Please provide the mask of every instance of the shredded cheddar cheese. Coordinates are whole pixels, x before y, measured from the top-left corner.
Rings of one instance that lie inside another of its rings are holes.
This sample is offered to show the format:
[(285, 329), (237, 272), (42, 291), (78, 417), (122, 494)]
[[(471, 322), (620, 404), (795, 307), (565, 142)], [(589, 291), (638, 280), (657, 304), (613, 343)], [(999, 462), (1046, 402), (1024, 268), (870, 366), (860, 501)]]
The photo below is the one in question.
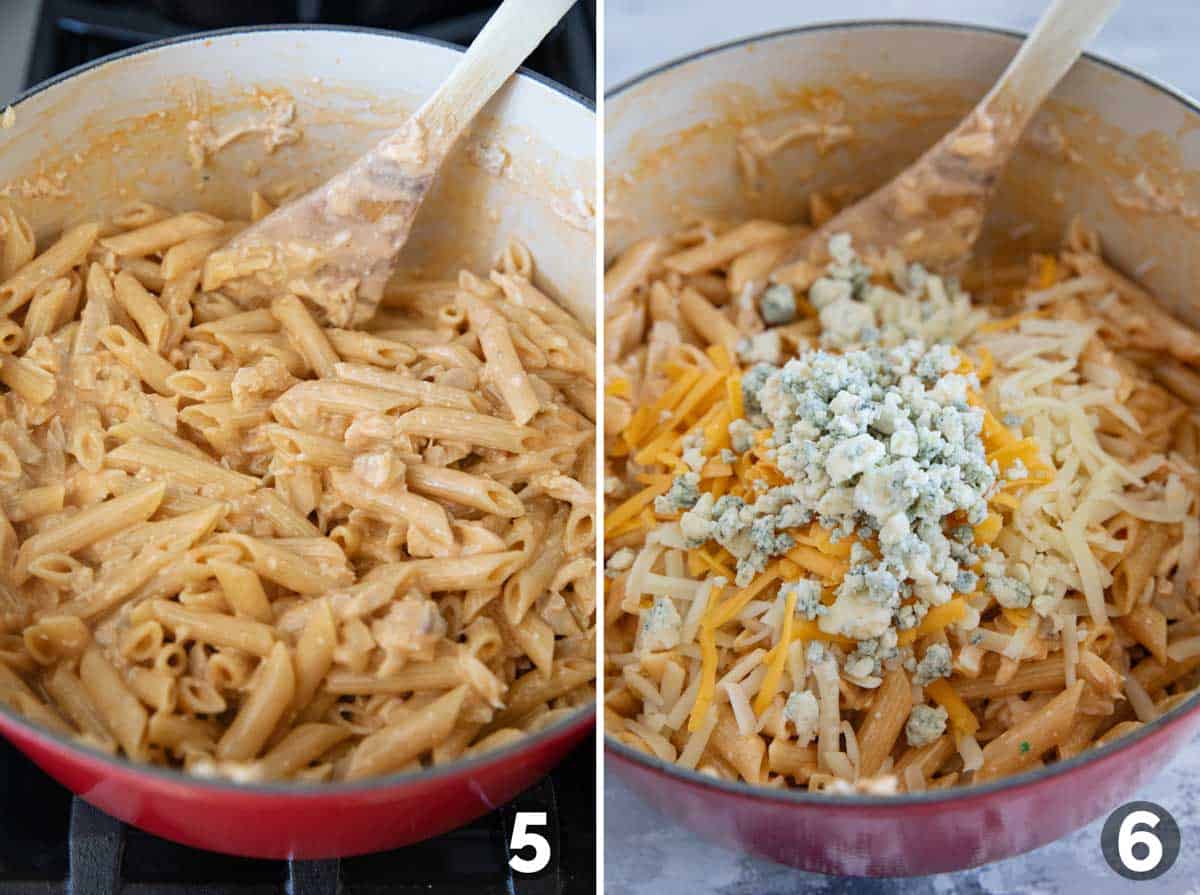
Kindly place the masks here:
[(901, 645), (908, 645), (914, 642), (920, 637), (939, 631), (964, 618), (967, 611), (966, 600), (960, 597), (956, 597), (945, 603), (930, 609), (921, 622), (914, 628), (900, 632), (899, 641)]
[(614, 379), (607, 384), (605, 390), (606, 395), (617, 397), (628, 398), (632, 396), (632, 388), (628, 379), (620, 377)]
[(951, 724), (959, 734), (973, 736), (980, 728), (979, 722), (966, 703), (959, 695), (948, 680), (942, 679), (936, 679), (927, 684), (925, 688), (926, 693), (941, 707), (946, 711)]
[[(650, 654), (627, 639), (622, 615), (613, 629), (614, 726), (629, 741), (708, 773), (775, 785), (855, 785), (864, 751), (873, 749), (871, 719), (910, 690), (916, 702), (873, 766), (900, 769), (898, 785), (912, 790), (980, 779), (995, 766), (1004, 726), (1043, 712), (1042, 691), (1103, 679), (1117, 647), (1088, 647), (1115, 620), (1129, 665), (1110, 665), (1112, 696), (1087, 693), (1087, 716), (1135, 697), (1145, 718), (1183, 691), (1147, 682), (1164, 642), (1187, 658), (1199, 647), (1172, 637), (1174, 619), (1153, 606), (1184, 614), (1194, 568), (1127, 564), (1138, 545), (1158, 557), (1166, 544), (1200, 545), (1194, 469), (1180, 474), (1179, 455), (1200, 457), (1200, 426), (1177, 445), (1166, 429), (1186, 416), (1164, 396), (1168, 377), (1132, 379), (1129, 370), (1160, 349), (1127, 347), (1146, 337), (1124, 332), (1125, 322), (1106, 308), (1134, 305), (1125, 283), (1098, 272), (1085, 244), (1060, 258), (1035, 256), (1026, 277), (992, 290), (1006, 317), (960, 306), (958, 285), (891, 259), (868, 265), (841, 243), (824, 272), (793, 265), (763, 293), (717, 299), (685, 321), (702, 340), (672, 353), (653, 378), (653, 393), (610, 441), (613, 469), (643, 486), (619, 502), (605, 523), (630, 545), (644, 539), (627, 590), (614, 589), (626, 612), (649, 618), (673, 600), (677, 630)], [(728, 327), (756, 297), (768, 329), (733, 340)], [(678, 257), (723, 238), (725, 224), (706, 224), (684, 238)], [(1007, 690), (1032, 661), (1053, 670), (1029, 693)], [(637, 394), (639, 369), (631, 362), (610, 380), (610, 395)], [(1025, 768), (1087, 746), (1068, 742), (1019, 760)], [(1122, 687), (1122, 676), (1140, 660), (1143, 669)], [(676, 271), (655, 289), (678, 290)], [(717, 288), (715, 276), (687, 300)], [(780, 753), (764, 760), (759, 742)]]
[(790, 591), (786, 599), (781, 633), (778, 643), (768, 656), (767, 663), (768, 669), (754, 704), (755, 712), (760, 715), (765, 711), (777, 690), (783, 674), (787, 653), (791, 640), (796, 600), (796, 591)]

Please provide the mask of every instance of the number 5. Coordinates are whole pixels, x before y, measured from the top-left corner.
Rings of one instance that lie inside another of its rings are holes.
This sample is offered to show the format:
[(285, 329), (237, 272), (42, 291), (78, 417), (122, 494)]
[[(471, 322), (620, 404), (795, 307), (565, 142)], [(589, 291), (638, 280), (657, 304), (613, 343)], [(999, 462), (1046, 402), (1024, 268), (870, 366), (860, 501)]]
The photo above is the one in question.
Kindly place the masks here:
[(527, 847), (532, 847), (534, 851), (533, 858), (526, 858), (514, 853), (509, 862), (511, 868), (520, 873), (529, 874), (538, 873), (547, 867), (551, 858), (551, 846), (542, 834), (530, 831), (530, 826), (545, 826), (547, 822), (547, 812), (518, 812), (515, 817), (514, 828), (510, 847), (513, 852), (518, 852)]
[[(1126, 868), (1136, 873), (1143, 873), (1154, 869), (1162, 859), (1164, 851), (1162, 841), (1151, 830), (1159, 825), (1160, 819), (1155, 813), (1147, 810), (1136, 810), (1129, 813), (1120, 824), (1117, 843), (1119, 858)], [(1139, 843), (1146, 848), (1146, 856), (1139, 858), (1134, 854), (1133, 849)], [(1135, 828), (1143, 825), (1151, 828), (1139, 830)]]

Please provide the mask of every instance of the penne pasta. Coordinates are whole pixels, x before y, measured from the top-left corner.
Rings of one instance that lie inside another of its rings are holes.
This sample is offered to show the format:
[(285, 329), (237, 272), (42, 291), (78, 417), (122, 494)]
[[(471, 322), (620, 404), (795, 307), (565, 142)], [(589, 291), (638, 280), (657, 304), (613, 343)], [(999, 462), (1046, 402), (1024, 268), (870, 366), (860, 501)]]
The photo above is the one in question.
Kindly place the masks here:
[(540, 411), (540, 403), (513, 344), (506, 319), (481, 298), (469, 298), (468, 311), (471, 327), (475, 329), (486, 362), (485, 374), (501, 395), (514, 419), (520, 425), (526, 425)]
[(168, 333), (169, 319), (156, 297), (149, 292), (137, 279), (127, 272), (122, 271), (113, 279), (114, 293), (117, 303), (137, 325), (147, 346), (156, 353), (163, 351)]
[(29, 565), (39, 555), (57, 552), (72, 553), (87, 545), (112, 535), (128, 526), (148, 519), (159, 506), (165, 493), (165, 485), (158, 483), (138, 487), (126, 494), (78, 511), (56, 526), (31, 537), (21, 545), (13, 572), (14, 581), (19, 584), (27, 578)]
[(80, 680), (98, 715), (126, 754), (135, 758), (141, 758), (145, 747), (145, 735), (148, 718), (146, 710), (126, 685), (116, 670), (102, 654), (99, 649), (93, 646), (84, 653), (80, 661)]
[(47, 403), (55, 396), (57, 386), (53, 375), (35, 364), (23, 358), (12, 355), (1, 355), (0, 360), (0, 381), (29, 404), (38, 405)]
[(331, 749), (349, 738), (353, 734), (348, 729), (334, 725), (310, 723), (299, 725), (294, 728), (258, 761), (257, 766), (263, 778), (269, 780), (290, 778), (316, 761)]
[(10, 203), (4, 202), (0, 207), (0, 229), (5, 235), (0, 247), (0, 282), (6, 282), (34, 258), (36, 251), (35, 237), (29, 223), (13, 209)]
[[(69, 228), (38, 251), (32, 226), (0, 198), (0, 383), (7, 409), (0, 417), (0, 551), (10, 570), (0, 583), (0, 703), (52, 732), (123, 758), (234, 781), (344, 781), (455, 761), (544, 729), (590, 704), (594, 696), (595, 539), (594, 346), (587, 329), (533, 284), (534, 260), (520, 244), (509, 245), (492, 274), (463, 272), (459, 280), (389, 287), (385, 310), (354, 328), (328, 325), (313, 282), (295, 281), (250, 304), (238, 279), (270, 261), (260, 253), (241, 256), (223, 247), (246, 223), (134, 201), (115, 210), (107, 221)], [(250, 199), (253, 220), (269, 215), (275, 205), (255, 192)], [(540, 525), (561, 529), (539, 550)], [(509, 603), (520, 607), (514, 624), (504, 612)]]
[(884, 761), (891, 753), (909, 717), (912, 706), (912, 687), (903, 669), (896, 669), (885, 677), (875, 696), (857, 733), (859, 756), (857, 770), (860, 775), (870, 777), (878, 773)]
[(150, 610), (155, 620), (182, 640), (196, 640), (216, 647), (235, 649), (264, 658), (271, 653), (277, 642), (275, 631), (270, 625), (244, 618), (237, 618), (217, 612), (189, 609), (175, 603), (163, 600), (157, 600), (150, 603)]
[(274, 300), (271, 310), (294, 348), (304, 359), (309, 368), (322, 377), (334, 376), (335, 367), (341, 360), (323, 331), (302, 301), (294, 295), (287, 295)]
[(194, 455), (136, 438), (107, 453), (104, 461), (107, 466), (133, 473), (146, 471), (169, 477), (176, 482), (192, 487), (211, 496), (232, 497), (248, 493), (257, 486), (252, 477), (229, 470), (206, 458), (202, 460)]
[(409, 464), (405, 471), (407, 484), (411, 489), (424, 496), (454, 503), (506, 518), (514, 518), (525, 514), (524, 503), (511, 489), (486, 477), (477, 476), (454, 469), (420, 464)]
[[(801, 223), (726, 219), (718, 206), (675, 233), (650, 234), (617, 253), (606, 274), (605, 688), (610, 733), (636, 749), (722, 779), (766, 787), (874, 795), (973, 786), (1050, 765), (1127, 734), (1189, 700), (1200, 683), (1200, 609), (1195, 598), (1200, 500), (1198, 412), (1200, 337), (1099, 256), (1099, 239), (1075, 223), (1058, 255), (1034, 255), (1026, 267), (969, 262), (959, 278), (909, 261), (929, 246), (857, 246), (851, 233), (813, 232), (839, 217), (844, 198), (816, 195)], [(526, 615), (566, 632), (566, 619), (547, 616), (542, 556), (558, 547), (575, 556), (595, 516), (586, 499), (568, 499), (531, 539), (517, 517), (510, 541), (524, 556), (499, 592), (473, 598), (545, 675), (545, 638), (520, 640)], [(775, 142), (749, 127), (736, 146), (743, 174), (757, 184), (763, 159), (798, 138), (831, 139), (825, 125), (811, 123)], [(533, 382), (563, 394), (548, 352)], [(467, 308), (501, 303), (464, 280)], [(482, 462), (470, 468), (507, 484), (507, 468)], [(520, 697), (520, 678), (506, 696), (509, 710)], [(562, 634), (549, 661), (564, 662)], [(536, 462), (531, 451), (507, 467)]]
[(396, 771), (447, 737), (455, 725), (466, 697), (467, 687), (461, 686), (417, 710), (411, 715), (368, 736), (354, 749), (347, 772), (347, 778), (352, 780)]
[(98, 341), (113, 354), (119, 362), (146, 384), (161, 395), (170, 396), (173, 392), (167, 381), (174, 372), (174, 368), (164, 359), (135, 337), (126, 328), (114, 325), (101, 329), (98, 334)]
[(276, 726), (288, 710), (294, 694), (295, 680), (290, 652), (284, 644), (277, 642), (264, 662), (258, 685), (249, 695), (232, 723), (218, 742), (216, 752), (218, 758), (224, 760), (245, 761), (259, 754)]
[(194, 237), (213, 234), (225, 227), (224, 222), (213, 216), (197, 212), (188, 212), (152, 222), (117, 235), (107, 236), (100, 240), (100, 244), (117, 255), (128, 258), (140, 258), (166, 250)]
[[(353, 363), (338, 363), (335, 367), (335, 374), (339, 380), (364, 386), (377, 388), (403, 396), (408, 406), (433, 406), (455, 408), (467, 411), (476, 411), (476, 404), (470, 392), (456, 387), (427, 382), (393, 372)], [(400, 407), (405, 405), (397, 404), (391, 406)]]
[(401, 415), (396, 421), (396, 431), (413, 436), (456, 442), (512, 453), (520, 453), (536, 446), (541, 436), (536, 431), (505, 420), (489, 417), (474, 412), (442, 407), (428, 406), (411, 410)]
[(112, 733), (96, 707), (79, 677), (65, 665), (59, 665), (44, 677), (42, 683), (47, 693), (65, 717), (69, 718), (87, 743), (108, 753), (116, 752), (117, 744)]
[(225, 600), (236, 615), (245, 617), (268, 623), (274, 619), (270, 603), (257, 573), (252, 569), (232, 563), (217, 560), (209, 563), (220, 583)]
[[(93, 223), (79, 225), (65, 232), (56, 243), (39, 255), (30, 259), (7, 277), (0, 285), (0, 315), (9, 316), (29, 302), (39, 285), (48, 280), (63, 276), (83, 261), (94, 244), (99, 233), (100, 225)], [(11, 263), (6, 249), (6, 266)]]

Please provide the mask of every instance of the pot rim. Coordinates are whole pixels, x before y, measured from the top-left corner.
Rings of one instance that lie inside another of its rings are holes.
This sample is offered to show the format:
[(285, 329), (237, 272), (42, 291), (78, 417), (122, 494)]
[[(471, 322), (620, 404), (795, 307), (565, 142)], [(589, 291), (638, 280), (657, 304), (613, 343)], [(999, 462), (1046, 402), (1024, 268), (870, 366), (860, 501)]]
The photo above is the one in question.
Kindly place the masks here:
[[(182, 786), (230, 796), (254, 795), (278, 798), (321, 798), (380, 791), (445, 780), (512, 759), (556, 739), (581, 732), (594, 725), (596, 705), (586, 706), (544, 729), (498, 749), (436, 767), (351, 782), (313, 783), (239, 783), (228, 780), (197, 777), (175, 769), (113, 756), (92, 747), (57, 736), (0, 703), (0, 719), (49, 747), (75, 754), (73, 758), (107, 766), (115, 772), (147, 776), (157, 785)], [(440, 39), (372, 27), (307, 24), (284, 24), (249, 26), (194, 32), (134, 46), (67, 70), (22, 91), (6, 105), (13, 108), (48, 89), (91, 70), (166, 47), (233, 36), (279, 31), (356, 33), (427, 44), (462, 53), (463, 47)], [(595, 116), (595, 104), (581, 94), (523, 66), (517, 73), (571, 100)]]
[[(250, 795), (286, 799), (295, 798), (316, 799), (404, 788), (412, 784), (434, 783), (505, 762), (537, 747), (560, 738), (584, 732), (595, 723), (595, 706), (582, 709), (546, 728), (500, 748), (473, 757), (453, 760), (445, 765), (348, 782), (311, 783), (305, 782), (242, 783), (226, 779), (194, 776), (175, 768), (140, 762), (108, 754), (89, 745), (72, 741), (46, 730), (0, 703), (0, 733), (7, 734), (4, 725), (12, 725), (35, 738), (44, 746), (70, 753), (73, 760), (99, 763), (120, 774), (146, 775), (157, 785), (180, 786), (228, 796)], [(32, 758), (23, 748), (17, 747), (28, 758)]]
[[(1037, 786), (1057, 776), (1069, 774), (1092, 762), (1102, 761), (1200, 711), (1200, 690), (1181, 704), (1141, 727), (1097, 749), (1090, 749), (1068, 759), (990, 782), (940, 790), (890, 795), (844, 794), (833, 795), (796, 789), (771, 789), (737, 781), (720, 780), (677, 765), (615, 740), (605, 731), (605, 750), (657, 773), (729, 795), (772, 802), (837, 807), (904, 808), (986, 797), (1003, 792)], [(642, 83), (697, 60), (746, 46), (808, 33), (890, 28), (960, 30), (1001, 36), (1020, 42), (1027, 35), (1012, 29), (933, 19), (861, 19), (829, 22), (776, 30), (719, 44), (670, 60), (632, 77), (605, 92), (605, 101), (615, 99)], [(1086, 51), (1081, 58), (1118, 74), (1135, 79), (1178, 102), (1195, 115), (1200, 116), (1200, 101), (1135, 69)]]
[[(753, 35), (710, 46), (667, 61), (633, 76), (606, 90), (604, 96), (606, 101), (615, 99), (647, 80), (700, 59), (745, 46), (807, 33), (877, 29), (938, 29), (967, 31), (1009, 38), (1014, 41), (1022, 41), (1029, 35), (1015, 29), (948, 20), (899, 18), (895, 19), (848, 19), (780, 29)], [(1135, 67), (1109, 59), (1091, 51), (1084, 51), (1080, 58), (1118, 74), (1130, 77), (1172, 98), (1196, 114), (1200, 114), (1200, 101), (1181, 90), (1165, 83)]]

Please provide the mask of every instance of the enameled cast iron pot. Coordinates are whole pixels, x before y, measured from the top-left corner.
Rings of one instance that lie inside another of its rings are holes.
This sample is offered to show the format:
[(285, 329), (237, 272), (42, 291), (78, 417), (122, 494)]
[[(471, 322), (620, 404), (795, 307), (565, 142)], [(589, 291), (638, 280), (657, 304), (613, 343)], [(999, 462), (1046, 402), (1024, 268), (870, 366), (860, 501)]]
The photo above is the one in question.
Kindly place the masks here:
[[(606, 255), (610, 259), (636, 239), (677, 228), (695, 214), (801, 220), (809, 192), (848, 186), (855, 194), (882, 184), (946, 131), (980, 98), (1016, 50), (1021, 36), (994, 30), (920, 22), (863, 22), (820, 26), (770, 34), (705, 51), (651, 71), (612, 91), (606, 101)], [(1062, 763), (979, 787), (894, 797), (838, 796), (758, 789), (708, 778), (609, 740), (606, 757), (618, 774), (655, 807), (702, 835), (776, 861), (823, 873), (884, 876), (952, 871), (1012, 856), (1060, 838), (1125, 800), (1191, 740), (1200, 725), (1200, 697), (1195, 697), (1126, 738)], [(1179, 93), (1111, 63), (1088, 56), (1064, 80), (1010, 167), (990, 222), (986, 254), (1053, 249), (1076, 213), (1099, 232), (1109, 259), (1153, 289), (1164, 303), (1193, 325), (1200, 324), (1194, 286), (1200, 279), (1200, 238), (1195, 229), (1200, 199), (1200, 107)], [(855, 135), (851, 143), (821, 152), (812, 140), (793, 143), (764, 166), (751, 190), (737, 168), (736, 139), (744, 126), (773, 137), (800, 119), (834, 120), (841, 105)], [(1139, 173), (1162, 194), (1137, 186)]]
[[(0, 131), (0, 184), (12, 184), (15, 202), (44, 239), (74, 221), (103, 215), (134, 196), (175, 208), (194, 208), (247, 217), (249, 191), (293, 181), (307, 188), (329, 176), (392, 128), (447, 76), (461, 51), (438, 42), (386, 32), (289, 26), (212, 33), (152, 44), (74, 70), (27, 92), (14, 102), (15, 126)], [(442, 768), (349, 784), (256, 786), (197, 780), (175, 772), (132, 764), (59, 739), (0, 707), (0, 731), (54, 778), (96, 806), (130, 824), (191, 846), (261, 858), (325, 858), (393, 848), (438, 835), (498, 807), (544, 776), (593, 727), (594, 709), (586, 709), (515, 745)], [(532, 74), (522, 74), (505, 88), (467, 135), (422, 211), (400, 264), (430, 277), (449, 276), (462, 264), (485, 270), (512, 235), (522, 239), (536, 258), (539, 283), (592, 328), (595, 271), (594, 228), (586, 214), (594, 195), (594, 115), (587, 101)], [(216, 132), (269, 116), (266, 97), (294, 98), (302, 139), (267, 155), (260, 136), (250, 135), (231, 144), (199, 171), (188, 161), (188, 121), (210, 122)], [(40, 171), (54, 188), (30, 187)]]

